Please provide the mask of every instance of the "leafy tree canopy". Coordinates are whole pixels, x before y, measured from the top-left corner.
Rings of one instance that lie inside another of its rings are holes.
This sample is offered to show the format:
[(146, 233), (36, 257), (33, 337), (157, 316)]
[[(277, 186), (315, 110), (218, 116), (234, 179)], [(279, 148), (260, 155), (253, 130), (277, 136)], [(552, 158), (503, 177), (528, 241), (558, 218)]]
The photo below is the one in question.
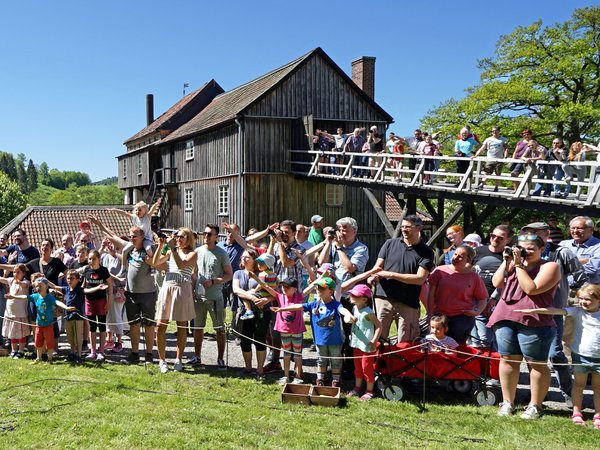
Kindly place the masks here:
[(467, 96), (462, 99), (450, 99), (428, 112), (422, 121), (422, 128), (442, 132), (442, 136), (453, 140), (462, 126), (470, 124), (473, 130), (481, 136), (487, 136), (494, 125), (501, 125), (504, 136), (520, 136), (521, 129), (528, 128), (546, 145), (554, 136), (560, 137), (569, 143), (583, 139), (595, 142), (600, 136), (600, 7), (595, 6), (575, 10), (567, 22), (545, 26), (539, 21), (516, 29), (509, 35), (500, 37), (493, 57), (480, 60), (477, 66), (481, 69), (480, 84), (467, 89)]
[(25, 209), (27, 203), (26, 196), (22, 193), (18, 184), (2, 171), (0, 171), (0, 186), (3, 186), (0, 190), (0, 225), (2, 226), (6, 224)]

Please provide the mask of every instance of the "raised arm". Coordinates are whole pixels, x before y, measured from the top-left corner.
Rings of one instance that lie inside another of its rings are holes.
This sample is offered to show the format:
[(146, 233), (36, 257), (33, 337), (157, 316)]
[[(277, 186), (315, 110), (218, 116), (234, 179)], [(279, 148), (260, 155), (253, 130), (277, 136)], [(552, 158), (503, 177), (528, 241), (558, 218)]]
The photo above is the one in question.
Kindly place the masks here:
[(111, 212), (115, 212), (118, 214), (131, 218), (135, 215), (133, 214), (118, 208), (108, 208), (105, 210)]
[(249, 276), (252, 278), (265, 290), (273, 297), (277, 297), (278, 293), (277, 291), (276, 291), (267, 284), (261, 280), (258, 276), (251, 271), (249, 271)]

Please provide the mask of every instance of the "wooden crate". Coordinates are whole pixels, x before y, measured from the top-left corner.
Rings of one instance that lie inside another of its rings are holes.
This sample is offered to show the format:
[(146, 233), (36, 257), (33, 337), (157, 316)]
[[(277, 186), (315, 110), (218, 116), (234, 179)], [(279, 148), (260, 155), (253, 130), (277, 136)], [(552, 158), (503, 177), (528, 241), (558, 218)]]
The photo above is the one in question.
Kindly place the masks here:
[(282, 402), (285, 403), (311, 404), (310, 396), (312, 388), (312, 385), (306, 384), (302, 384), (296, 385), (288, 383), (284, 385), (282, 392)]
[(309, 396), (311, 404), (323, 406), (338, 406), (340, 401), (340, 388), (336, 387), (322, 386), (323, 387), (314, 386)]

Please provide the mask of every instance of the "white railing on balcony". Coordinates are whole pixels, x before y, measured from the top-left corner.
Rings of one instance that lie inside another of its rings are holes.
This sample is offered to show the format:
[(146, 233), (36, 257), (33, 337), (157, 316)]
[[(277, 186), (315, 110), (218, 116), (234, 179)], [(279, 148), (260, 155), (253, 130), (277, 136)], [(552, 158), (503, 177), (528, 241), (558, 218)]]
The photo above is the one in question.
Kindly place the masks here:
[[(395, 154), (350, 153), (291, 150), (291, 158), (292, 172), (311, 176), (396, 186), (415, 187), (426, 190), (456, 192), (504, 197), (508, 199), (531, 199), (533, 195), (543, 197), (543, 201), (586, 206), (598, 206), (600, 199), (600, 165), (596, 162), (569, 162), (568, 164), (575, 172), (579, 172), (579, 177), (555, 179), (556, 170), (564, 167), (563, 163), (555, 161), (538, 161), (526, 163), (519, 159), (499, 159), (482, 157), (472, 158), (464, 158), (452, 156), (422, 156)], [(504, 163), (501, 175), (483, 173), (487, 162)], [(516, 176), (512, 176), (508, 168), (511, 163), (523, 164), (523, 170)], [(436, 170), (425, 170), (427, 160), (433, 160), (440, 167)], [(463, 162), (465, 169), (464, 173), (457, 172), (456, 162)], [(500, 180), (500, 188), (495, 192), (495, 180)], [(427, 179), (431, 179), (431, 184), (427, 183)]]

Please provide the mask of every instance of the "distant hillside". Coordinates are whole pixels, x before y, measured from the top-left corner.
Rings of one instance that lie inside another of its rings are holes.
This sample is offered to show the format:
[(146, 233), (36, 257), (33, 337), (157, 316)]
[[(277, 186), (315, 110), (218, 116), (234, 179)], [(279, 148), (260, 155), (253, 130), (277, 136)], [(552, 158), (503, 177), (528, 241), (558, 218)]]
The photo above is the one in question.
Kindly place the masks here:
[(117, 176), (112, 176), (114, 177), (109, 177), (99, 181), (91, 183), (93, 184), (91, 185), (108, 185), (117, 184), (118, 180)]

